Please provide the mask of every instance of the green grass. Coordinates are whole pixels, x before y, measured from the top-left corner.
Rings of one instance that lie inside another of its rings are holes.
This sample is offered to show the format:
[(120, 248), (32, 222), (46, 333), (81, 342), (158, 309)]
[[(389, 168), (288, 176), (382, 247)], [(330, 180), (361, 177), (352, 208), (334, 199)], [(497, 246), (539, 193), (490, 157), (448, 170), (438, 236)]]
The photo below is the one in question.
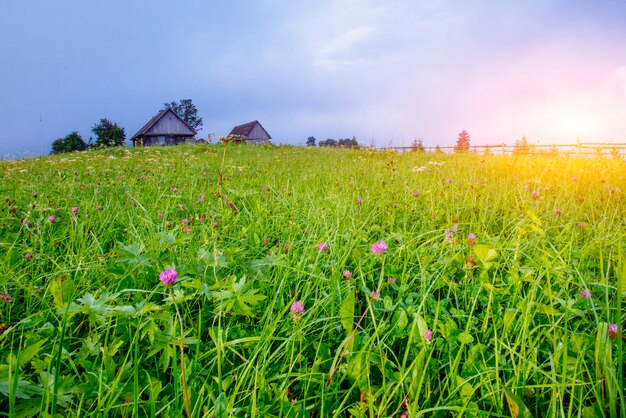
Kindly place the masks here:
[[(222, 167), (222, 145), (108, 150), (0, 163), (0, 291), (12, 300), (0, 302), (0, 416), (185, 416), (185, 382), (193, 416), (325, 416), (498, 417), (518, 416), (611, 417), (626, 416), (623, 331), (610, 335), (608, 324), (625, 324), (626, 266), (626, 164), (621, 160), (520, 156), (452, 155), (286, 147), (228, 146)], [(174, 266), (179, 278), (170, 290), (160, 283), (159, 273)], [(383, 255), (373, 254), (371, 245), (384, 239), (389, 247)], [(300, 300), (306, 309), (295, 321), (289, 307)], [(469, 233), (477, 235), (474, 246), (466, 240)], [(183, 333), (176, 313), (180, 309)], [(430, 342), (423, 335), (432, 330)]]

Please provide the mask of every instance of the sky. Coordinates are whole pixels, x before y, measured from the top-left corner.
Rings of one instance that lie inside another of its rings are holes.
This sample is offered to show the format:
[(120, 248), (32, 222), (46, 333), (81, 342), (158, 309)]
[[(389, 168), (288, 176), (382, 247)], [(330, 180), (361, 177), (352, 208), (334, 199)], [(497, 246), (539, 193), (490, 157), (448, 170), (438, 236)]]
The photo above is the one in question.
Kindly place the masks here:
[(20, 0), (0, 2), (0, 157), (47, 154), (54, 140), (77, 130), (87, 142), (93, 126), (105, 117), (125, 128), (128, 140), (168, 102), (191, 98), (205, 124), (197, 137), (227, 135), (234, 126), (258, 119), (277, 143), (304, 144), (311, 135), (318, 140), (356, 137), (362, 145), (405, 146), (420, 138), (425, 146), (453, 146), (461, 130), (469, 132), (472, 144), (511, 144), (525, 135), (529, 142), (544, 144), (595, 141), (626, 141), (626, 2), (606, 0), (451, 1), (441, 0), (279, 0), (185, 1), (137, 0), (79, 1)]

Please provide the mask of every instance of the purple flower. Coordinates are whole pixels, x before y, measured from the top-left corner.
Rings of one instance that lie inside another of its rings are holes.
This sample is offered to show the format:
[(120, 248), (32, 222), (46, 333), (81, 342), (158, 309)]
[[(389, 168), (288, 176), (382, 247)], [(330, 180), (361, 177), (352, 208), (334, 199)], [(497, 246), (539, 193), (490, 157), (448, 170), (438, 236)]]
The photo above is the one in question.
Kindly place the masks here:
[(347, 270), (344, 270), (343, 272), (343, 276), (345, 279), (349, 279), (352, 278), (353, 275), (351, 271)]
[(293, 317), (294, 322), (296, 322), (300, 319), (300, 315), (304, 314), (305, 310), (304, 305), (301, 301), (295, 301), (291, 306), (290, 308), (290, 312)]
[(363, 204), (363, 200), (359, 197), (358, 199), (357, 197), (357, 205), (361, 205)]
[(419, 197), (420, 194), (418, 190), (414, 190), (416, 191), (413, 191), (413, 196), (415, 197)]
[(616, 339), (618, 335), (619, 330), (617, 324), (609, 324), (607, 328), (608, 330), (609, 335), (611, 339)]
[(102, 210), (104, 208), (100, 205), (99, 205), (95, 208), (98, 210)]
[(321, 251), (326, 251), (330, 248), (329, 247), (326, 243), (319, 243), (317, 246), (318, 250)]
[(72, 207), (71, 210), (74, 215), (77, 215), (78, 213), (78, 207)]
[(28, 252), (29, 253), (25, 253), (24, 256), (24, 257), (26, 260), (30, 260), (34, 257), (33, 256), (32, 254)]
[(10, 302), (13, 300), (7, 292), (3, 292), (0, 296), (1, 299), (6, 302)]
[(35, 192), (34, 190), (33, 195), (36, 199), (38, 195), (38, 192), (36, 191)]
[(301, 301), (296, 301), (291, 305), (290, 310), (291, 314), (304, 314), (305, 310), (304, 305)]
[(592, 292), (590, 291), (581, 291), (580, 294), (583, 298), (591, 298), (592, 296)]
[(560, 216), (561, 214), (561, 210), (559, 209), (555, 209), (553, 212), (554, 216)]
[(426, 341), (429, 342), (431, 341), (433, 334), (432, 330), (430, 329), (428, 329), (424, 334), (423, 336)]
[(372, 252), (376, 254), (383, 254), (388, 248), (388, 244), (384, 241), (379, 241), (375, 243), (374, 243), (371, 248)]
[(537, 200), (539, 197), (538, 193), (536, 191), (532, 191), (531, 193), (531, 197), (533, 200)]
[(187, 224), (189, 222), (187, 218), (183, 218), (181, 221), (182, 224)]
[(396, 282), (396, 278), (391, 276), (389, 276), (387, 280), (389, 284), (392, 284)]
[(469, 233), (467, 239), (468, 245), (473, 246), (471, 245), (475, 245), (476, 241), (476, 238), (475, 234), (471, 233)]
[(380, 297), (380, 293), (378, 291), (374, 290), (371, 291), (371, 296), (374, 298), (378, 298)]
[(445, 230), (446, 240), (451, 241), (454, 239), (455, 234), (453, 230), (451, 229), (447, 229)]
[(163, 218), (163, 214), (162, 213), (158, 213), (157, 216), (157, 218), (162, 219)]
[(48, 219), (50, 223), (54, 223), (56, 222), (56, 218), (55, 217), (51, 215)]
[(23, 218), (25, 219), (22, 219), (21, 223), (27, 227), (31, 226), (30, 225), (30, 223), (27, 219)]
[(169, 268), (160, 273), (159, 278), (162, 283), (166, 286), (168, 287), (174, 284), (174, 283), (177, 279), (177, 271), (173, 268)]

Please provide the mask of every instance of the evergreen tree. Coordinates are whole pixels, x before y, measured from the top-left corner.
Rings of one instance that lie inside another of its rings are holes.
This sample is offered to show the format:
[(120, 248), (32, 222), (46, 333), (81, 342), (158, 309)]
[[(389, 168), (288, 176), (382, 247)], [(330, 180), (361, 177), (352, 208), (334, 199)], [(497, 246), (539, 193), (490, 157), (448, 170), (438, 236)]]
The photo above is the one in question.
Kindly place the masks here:
[(470, 137), (467, 131), (463, 130), (459, 135), (455, 146), (454, 149), (455, 152), (465, 152), (469, 151), (470, 147)]

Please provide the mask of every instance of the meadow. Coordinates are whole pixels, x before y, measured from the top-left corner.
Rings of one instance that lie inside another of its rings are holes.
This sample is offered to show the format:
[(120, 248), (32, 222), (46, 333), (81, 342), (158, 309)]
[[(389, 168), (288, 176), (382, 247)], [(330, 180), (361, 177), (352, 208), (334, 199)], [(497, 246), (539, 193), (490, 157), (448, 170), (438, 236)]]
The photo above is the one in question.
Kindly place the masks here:
[(626, 417), (623, 359), (626, 347), (622, 326), (626, 321), (626, 162), (616, 159), (410, 153), (294, 147), (258, 147), (223, 144), (132, 149), (121, 148), (0, 162), (0, 415), (20, 417), (130, 416), (289, 417)]

